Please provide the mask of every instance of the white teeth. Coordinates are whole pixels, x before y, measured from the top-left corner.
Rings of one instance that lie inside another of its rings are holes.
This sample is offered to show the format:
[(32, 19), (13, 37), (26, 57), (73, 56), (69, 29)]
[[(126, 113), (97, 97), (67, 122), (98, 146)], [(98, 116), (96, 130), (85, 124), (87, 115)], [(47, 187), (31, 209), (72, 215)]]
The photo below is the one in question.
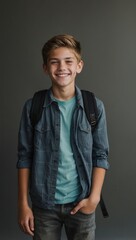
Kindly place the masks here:
[(68, 76), (68, 74), (57, 74), (57, 76), (63, 77), (64, 76)]

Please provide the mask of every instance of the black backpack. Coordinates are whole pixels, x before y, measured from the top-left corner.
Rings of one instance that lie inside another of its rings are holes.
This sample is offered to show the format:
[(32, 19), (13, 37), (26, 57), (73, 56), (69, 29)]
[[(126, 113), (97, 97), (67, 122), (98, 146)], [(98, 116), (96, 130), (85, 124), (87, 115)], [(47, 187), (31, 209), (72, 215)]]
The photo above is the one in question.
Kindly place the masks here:
[[(88, 120), (91, 125), (92, 131), (93, 132), (97, 124), (98, 114), (97, 106), (95, 97), (93, 93), (89, 91), (83, 90), (81, 90), (86, 116)], [(37, 124), (40, 119), (42, 114), (44, 101), (46, 96), (47, 90), (45, 89), (46, 90), (41, 90), (35, 93), (32, 99), (32, 103), (30, 113), (30, 117), (31, 123), (33, 127)], [(102, 195), (101, 194), (100, 204), (100, 208), (101, 206), (102, 213), (105, 218), (108, 217), (109, 217)]]

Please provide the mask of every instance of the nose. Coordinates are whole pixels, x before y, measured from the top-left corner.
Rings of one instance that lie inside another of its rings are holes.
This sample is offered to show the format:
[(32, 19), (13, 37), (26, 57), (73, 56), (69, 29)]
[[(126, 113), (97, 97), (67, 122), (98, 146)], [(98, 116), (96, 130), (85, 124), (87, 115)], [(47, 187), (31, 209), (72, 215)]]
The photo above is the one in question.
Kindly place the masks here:
[(65, 70), (66, 66), (65, 61), (60, 61), (59, 64), (59, 70), (62, 70), (60, 71)]

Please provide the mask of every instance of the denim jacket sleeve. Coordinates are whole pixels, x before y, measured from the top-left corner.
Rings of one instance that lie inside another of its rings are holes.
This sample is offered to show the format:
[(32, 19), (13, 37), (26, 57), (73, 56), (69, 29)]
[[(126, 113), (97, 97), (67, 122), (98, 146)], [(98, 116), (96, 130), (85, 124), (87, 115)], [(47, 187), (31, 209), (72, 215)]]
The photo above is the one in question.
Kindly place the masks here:
[(32, 128), (29, 115), (30, 115), (31, 100), (27, 100), (25, 104), (22, 112), (22, 116), (21, 118), (19, 130), (18, 137), (18, 155), (17, 168), (30, 168), (31, 166), (32, 159), (33, 153), (33, 128)]
[(107, 160), (108, 159), (109, 145), (108, 143), (107, 128), (106, 120), (105, 109), (102, 101), (98, 99), (96, 99), (97, 103), (98, 111), (98, 122), (95, 129), (93, 133), (93, 149), (92, 153), (93, 167), (98, 167), (102, 168), (107, 169), (109, 168), (109, 164)]

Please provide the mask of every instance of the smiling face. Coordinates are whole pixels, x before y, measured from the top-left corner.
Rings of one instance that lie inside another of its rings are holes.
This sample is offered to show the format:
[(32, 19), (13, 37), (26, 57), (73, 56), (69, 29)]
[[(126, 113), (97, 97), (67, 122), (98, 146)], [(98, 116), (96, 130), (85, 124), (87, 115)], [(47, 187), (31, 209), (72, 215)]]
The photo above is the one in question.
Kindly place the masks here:
[(50, 52), (46, 66), (44, 63), (44, 70), (49, 76), (52, 82), (52, 86), (55, 87), (63, 88), (69, 86), (73, 87), (75, 84), (75, 80), (77, 73), (80, 73), (82, 69), (83, 65), (83, 61), (81, 60), (79, 61), (76, 56), (73, 49), (68, 48), (64, 47), (60, 47), (55, 49)]

